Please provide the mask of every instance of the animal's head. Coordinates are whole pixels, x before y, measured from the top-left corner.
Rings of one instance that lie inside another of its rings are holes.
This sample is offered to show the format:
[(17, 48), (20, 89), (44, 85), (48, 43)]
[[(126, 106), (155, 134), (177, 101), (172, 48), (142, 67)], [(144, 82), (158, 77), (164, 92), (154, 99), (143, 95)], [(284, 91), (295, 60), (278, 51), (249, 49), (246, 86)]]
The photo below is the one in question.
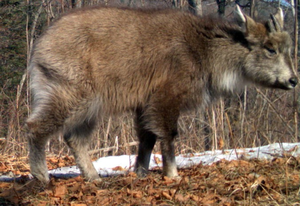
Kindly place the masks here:
[(283, 30), (284, 19), (282, 10), (279, 8), (276, 15), (271, 15), (271, 16), (267, 23), (263, 24), (255, 22), (252, 18), (242, 13), (238, 5), (235, 11), (235, 18), (245, 27), (245, 37), (247, 41), (247, 45), (249, 49), (249, 53), (246, 59), (244, 70), (244, 74), (250, 81), (264, 86), (273, 88), (290, 89), (294, 88), (298, 84), (298, 79), (295, 73), (292, 59), (291, 57), (292, 41), (288, 33)]

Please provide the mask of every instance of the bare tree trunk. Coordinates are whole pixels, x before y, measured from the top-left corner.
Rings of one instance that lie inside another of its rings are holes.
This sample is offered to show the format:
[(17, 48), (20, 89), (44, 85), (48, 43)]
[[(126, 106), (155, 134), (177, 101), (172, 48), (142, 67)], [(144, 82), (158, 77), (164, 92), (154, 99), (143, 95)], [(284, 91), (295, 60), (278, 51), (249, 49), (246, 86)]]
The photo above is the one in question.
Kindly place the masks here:
[[(31, 29), (31, 33), (29, 27), (29, 19), (33, 16), (29, 10), (27, 11), (26, 28), (26, 32), (27, 50), (27, 66), (29, 63), (29, 61), (31, 57), (31, 51), (33, 44), (35, 31), (38, 19), (42, 11), (43, 5), (43, 3), (41, 3), (40, 8), (39, 6), (38, 10), (34, 16), (34, 18)], [(27, 84), (27, 100), (28, 104), (26, 105), (29, 105), (30, 100), (30, 96), (28, 86), (29, 84), (27, 76), (27, 70), (24, 75), (23, 75), (26, 80)], [(31, 2), (29, 1), (31, 0), (27, 0), (27, 5), (29, 6)], [(28, 114), (29, 112), (29, 106), (28, 109)]]
[(226, 0), (216, 0), (216, 1), (218, 5), (218, 13), (220, 16), (224, 16), (225, 14), (225, 12)]
[[(300, 54), (298, 53), (300, 50), (300, 45), (298, 43), (299, 36), (300, 32), (299, 33), (300, 25), (300, 7), (299, 2), (300, 0), (294, 0), (295, 2), (294, 1), (295, 5), (295, 31), (298, 33), (294, 34), (296, 35), (294, 36), (298, 38), (295, 38), (295, 41), (297, 40), (297, 42), (295, 42), (296, 43), (294, 44), (298, 46), (297, 51), (297, 53), (295, 53), (298, 57)], [(295, 66), (295, 68), (297, 72), (298, 65), (298, 63), (296, 68)]]
[(172, 0), (172, 4), (173, 8), (179, 8), (179, 0)]
[(211, 127), (209, 125), (211, 112), (211, 108), (207, 108), (205, 113), (204, 114), (203, 118), (206, 123), (203, 128), (204, 138), (205, 150), (210, 150), (211, 148), (211, 141), (212, 143), (211, 134), (212, 134)]
[(255, 16), (255, 0), (251, 0), (250, 5), (250, 17), (254, 18)]
[(202, 11), (202, 0), (188, 0), (189, 7), (189, 11), (194, 14), (201, 16), (202, 16), (203, 12)]
[[(298, 58), (299, 46), (298, 41), (299, 33), (298, 29), (300, 28), (299, 25), (299, 19), (298, 19), (300, 15), (299, 14), (299, 0), (295, 0), (295, 18), (294, 31), (295, 45), (294, 49), (295, 73), (299, 72), (298, 71)], [(299, 115), (298, 106), (299, 99), (298, 101), (299, 96), (298, 94), (299, 90), (298, 87), (296, 87), (293, 94), (294, 98), (293, 106), (294, 108), (294, 115), (295, 133), (295, 140), (296, 142), (300, 141), (300, 138), (298, 134), (299, 124), (298, 119)]]
[(27, 46), (28, 46), (28, 50), (27, 48), (28, 53), (27, 64), (30, 58), (31, 52), (30, 52), (32, 48), (34, 39), (33, 37), (34, 37), (35, 32), (38, 19), (42, 11), (43, 5), (44, 2), (43, 2), (38, 9), (38, 10), (34, 16), (34, 20), (33, 21), (31, 30), (30, 35), (26, 38), (28, 38), (28, 42), (29, 42)]
[(71, 0), (71, 6), (72, 8), (76, 8), (76, 0)]

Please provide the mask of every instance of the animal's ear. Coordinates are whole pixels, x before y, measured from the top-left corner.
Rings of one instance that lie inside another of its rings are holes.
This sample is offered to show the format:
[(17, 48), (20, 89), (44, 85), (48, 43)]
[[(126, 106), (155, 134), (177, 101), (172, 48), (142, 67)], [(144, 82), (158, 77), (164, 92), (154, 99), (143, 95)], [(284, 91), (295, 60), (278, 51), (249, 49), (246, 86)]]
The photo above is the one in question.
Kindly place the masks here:
[(268, 22), (269, 31), (272, 32), (279, 32), (283, 30), (284, 23), (284, 19), (283, 12), (281, 8), (278, 8), (277, 11), (278, 12), (274, 15), (271, 14), (271, 17), (269, 21)]
[(255, 21), (250, 17), (244, 14), (243, 13), (238, 5), (236, 5), (236, 7), (234, 11), (234, 16), (239, 25), (246, 28), (246, 32), (249, 33), (251, 33), (251, 31), (254, 31), (257, 25)]

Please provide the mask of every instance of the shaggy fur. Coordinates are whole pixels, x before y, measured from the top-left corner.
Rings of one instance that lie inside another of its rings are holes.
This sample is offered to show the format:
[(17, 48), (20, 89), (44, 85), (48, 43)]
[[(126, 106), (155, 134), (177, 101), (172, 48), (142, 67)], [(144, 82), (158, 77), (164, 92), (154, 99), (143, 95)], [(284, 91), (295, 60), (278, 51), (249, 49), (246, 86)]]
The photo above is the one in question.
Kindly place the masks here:
[(273, 88), (292, 89), (297, 83), (290, 54), (292, 42), (287, 32), (281, 30), (283, 20), (274, 17), (266, 24), (257, 23), (249, 17), (237, 11), (237, 19), (242, 27), (221, 19), (202, 18), (176, 10), (142, 10), (111, 8), (93, 8), (73, 12), (62, 17), (50, 26), (43, 35), (35, 42), (29, 67), (31, 92), (33, 97), (32, 113), (27, 121), (29, 141), (31, 174), (46, 184), (49, 180), (45, 158), (45, 145), (50, 135), (62, 130), (66, 142), (72, 151), (79, 167), (86, 180), (93, 180), (99, 177), (88, 156), (89, 137), (99, 118), (104, 115), (113, 115), (128, 111), (136, 112), (136, 130), (140, 143), (135, 171), (141, 176), (148, 170), (150, 155), (156, 140), (160, 138), (163, 160), (163, 171), (166, 176), (174, 177), (178, 175), (175, 162), (174, 147), (174, 139), (177, 134), (177, 119), (182, 111), (205, 106), (217, 98), (243, 88), (246, 83), (253, 83)]

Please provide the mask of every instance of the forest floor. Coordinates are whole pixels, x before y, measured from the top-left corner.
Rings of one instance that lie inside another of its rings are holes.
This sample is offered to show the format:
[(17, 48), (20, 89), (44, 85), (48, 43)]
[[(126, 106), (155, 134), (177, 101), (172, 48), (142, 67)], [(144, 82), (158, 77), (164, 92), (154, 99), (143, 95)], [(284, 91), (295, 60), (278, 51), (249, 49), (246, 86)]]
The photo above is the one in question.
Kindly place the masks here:
[[(7, 156), (0, 156), (0, 175), (8, 174), (21, 175), (21, 177), (12, 182), (0, 182), (0, 205), (32, 205), (36, 206), (59, 205), (81, 206), (100, 205), (212, 205), (222, 205), (226, 206), (237, 205), (247, 205), (251, 206), (260, 205), (279, 205), (300, 206), (300, 158), (296, 158), (292, 156), (286, 156), (276, 157), (272, 160), (242, 160), (228, 161), (222, 160), (209, 166), (198, 165), (187, 169), (179, 169), (180, 178), (176, 179), (171, 179), (167, 177), (163, 177), (160, 169), (150, 171), (149, 175), (143, 178), (137, 178), (135, 173), (129, 172), (125, 175), (102, 178), (102, 181), (90, 182), (85, 182), (80, 176), (73, 178), (65, 179), (51, 178), (51, 182), (45, 188), (35, 180), (28, 180), (29, 168), (27, 158), (23, 157), (18, 158)], [(59, 167), (74, 165), (75, 163), (73, 157), (66, 156), (64, 157), (51, 157), (47, 158), (48, 168), (53, 169)], [(114, 168), (117, 170), (123, 168)]]

